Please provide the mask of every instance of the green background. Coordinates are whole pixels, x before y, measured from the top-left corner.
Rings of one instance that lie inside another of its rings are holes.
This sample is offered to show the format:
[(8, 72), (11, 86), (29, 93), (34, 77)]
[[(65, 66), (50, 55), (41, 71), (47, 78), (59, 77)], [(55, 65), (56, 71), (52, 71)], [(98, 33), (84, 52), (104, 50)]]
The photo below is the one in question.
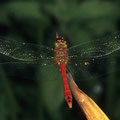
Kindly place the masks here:
[[(55, 33), (58, 32), (62, 35), (65, 35), (69, 42), (69, 45), (72, 46), (101, 37), (114, 32), (119, 31), (120, 27), (120, 5), (119, 1), (111, 0), (108, 1), (98, 0), (87, 1), (83, 0), (40, 0), (39, 2), (34, 0), (28, 1), (14, 1), (10, 0), (5, 2), (0, 2), (0, 35), (8, 39), (12, 39), (17, 41), (21, 41), (52, 47), (54, 47)], [(49, 65), (45, 67), (40, 65), (8, 64), (0, 64), (0, 120), (64, 120), (68, 119), (70, 120), (77, 119), (85, 120), (84, 115), (73, 98), (73, 109), (69, 109), (64, 99), (64, 95), (62, 83), (62, 78), (58, 67), (53, 65)], [(119, 71), (120, 61), (118, 52), (116, 57), (109, 57), (106, 59), (97, 61), (97, 63), (89, 67), (85, 68), (85, 70), (81, 70), (81, 67), (74, 70), (77, 73), (74, 78), (81, 89), (95, 101), (102, 109), (106, 113), (110, 119), (116, 120), (120, 120), (120, 99), (119, 94), (120, 88)], [(0, 54), (0, 59), (1, 63), (5, 61), (11, 61), (10, 58)]]

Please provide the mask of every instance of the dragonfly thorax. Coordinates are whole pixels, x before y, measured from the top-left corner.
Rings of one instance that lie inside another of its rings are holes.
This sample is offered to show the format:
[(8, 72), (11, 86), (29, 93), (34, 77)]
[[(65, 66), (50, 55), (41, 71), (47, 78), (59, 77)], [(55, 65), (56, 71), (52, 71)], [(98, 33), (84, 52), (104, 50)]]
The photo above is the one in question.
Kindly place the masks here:
[(62, 63), (67, 64), (69, 60), (68, 55), (67, 43), (66, 39), (65, 41), (63, 37), (59, 37), (61, 38), (57, 38), (55, 42), (55, 60), (58, 65), (60, 65)]
[(62, 63), (67, 64), (69, 60), (68, 55), (67, 49), (63, 48), (64, 49), (59, 48), (57, 49), (55, 49), (55, 60), (58, 65), (60, 65)]

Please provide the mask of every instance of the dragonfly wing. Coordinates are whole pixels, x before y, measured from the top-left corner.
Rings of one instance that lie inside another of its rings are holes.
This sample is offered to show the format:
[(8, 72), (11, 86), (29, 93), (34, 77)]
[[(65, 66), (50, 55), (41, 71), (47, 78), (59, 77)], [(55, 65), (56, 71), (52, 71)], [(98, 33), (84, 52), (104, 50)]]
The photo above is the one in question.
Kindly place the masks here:
[(0, 39), (0, 53), (4, 55), (8, 56), (14, 59), (21, 60), (19, 61), (32, 62), (41, 62), (41, 60), (45, 60), (43, 61), (48, 62), (52, 61), (53, 57), (54, 59), (54, 49), (42, 46), (38, 46), (33, 44), (25, 43), (18, 42), (10, 40), (8, 40)]
[(100, 58), (108, 55), (120, 49), (120, 32), (115, 32), (117, 33), (114, 33), (101, 39), (97, 39), (97, 40), (85, 43), (69, 48), (69, 53), (70, 53), (69, 57), (72, 58), (77, 58), (86, 59), (90, 58), (88, 59)]
[[(70, 70), (71, 70), (73, 74), (74, 72), (73, 76), (77, 79), (76, 80), (80, 81), (82, 80), (84, 82), (81, 87), (87, 84), (87, 86), (88, 84), (91, 91), (91, 88), (95, 88), (96, 85), (99, 85), (98, 82), (99, 84), (98, 80), (104, 80), (105, 79), (101, 79), (108, 74), (108, 71), (106, 69), (109, 64), (110, 67), (111, 62), (111, 58), (109, 62), (107, 58), (109, 54), (113, 55), (112, 53), (120, 49), (120, 33), (118, 32), (116, 33), (114, 33), (109, 36), (107, 36), (101, 39), (95, 40), (97, 41), (93, 41), (86, 43), (85, 43), (69, 48), (68, 51), (69, 56), (70, 60), (69, 65), (68, 63)], [(114, 73), (114, 68), (113, 71)], [(93, 83), (95, 84), (90, 84)], [(115, 60), (114, 58), (113, 60)], [(99, 65), (100, 63), (100, 67)], [(101, 81), (103, 82), (105, 81)], [(80, 83), (79, 81), (78, 83)]]

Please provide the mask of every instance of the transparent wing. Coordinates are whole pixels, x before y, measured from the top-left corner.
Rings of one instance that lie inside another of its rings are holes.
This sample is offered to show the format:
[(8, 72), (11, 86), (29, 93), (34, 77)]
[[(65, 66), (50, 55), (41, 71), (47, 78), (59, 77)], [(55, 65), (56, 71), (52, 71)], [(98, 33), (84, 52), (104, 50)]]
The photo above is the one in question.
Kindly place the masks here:
[(52, 60), (54, 57), (54, 49), (42, 46), (38, 46), (33, 44), (25, 43), (18, 42), (11, 40), (6, 40), (2, 38), (1, 40), (0, 38), (0, 53), (7, 56), (11, 57), (11, 58), (27, 62), (39, 62), (39, 64), (41, 60), (42, 60), (46, 61), (44, 63), (50, 62), (54, 62)]
[(115, 32), (117, 33), (114, 33), (105, 37), (104, 38), (89, 42), (81, 44), (78, 45), (73, 47), (69, 48), (69, 57), (72, 58), (88, 59), (100, 58), (108, 55), (120, 49), (120, 32)]
[[(83, 90), (86, 89), (86, 85), (88, 90), (93, 90), (90, 88), (94, 88), (99, 85), (102, 88), (101, 84), (105, 82), (104, 76), (108, 76), (109, 72), (111, 74), (110, 72), (115, 72), (114, 66), (115, 68), (116, 66), (116, 64), (115, 64), (118, 57), (115, 55), (118, 54), (119, 56), (120, 43), (120, 33), (118, 32), (117, 32), (98, 40), (85, 43), (74, 46), (68, 49), (70, 60), (70, 64), (69, 62), (68, 66), (72, 74), (76, 80), (77, 82)], [(116, 54), (111, 54), (114, 52)], [(111, 69), (110, 71), (107, 69)], [(82, 85), (81, 83), (82, 80)], [(88, 84), (89, 86), (87, 86)]]
[[(93, 76), (94, 77), (98, 78), (96, 77), (102, 76), (106, 74), (107, 74), (105, 65), (106, 66), (108, 66), (110, 64), (114, 66), (115, 61), (116, 63), (116, 58), (119, 58), (115, 55), (119, 54), (118, 55), (120, 54), (118, 53), (120, 48), (120, 33), (118, 32), (116, 33), (114, 33), (101, 39), (99, 39), (95, 41), (90, 42), (78, 45), (71, 48), (69, 48), (69, 51), (70, 63), (68, 64), (70, 69), (72, 70), (76, 77), (77, 76), (83, 76), (83, 78), (87, 80), (89, 79), (93, 80)], [(115, 54), (111, 54), (114, 52), (116, 53)], [(116, 51), (118, 51), (118, 52), (115, 52)]]

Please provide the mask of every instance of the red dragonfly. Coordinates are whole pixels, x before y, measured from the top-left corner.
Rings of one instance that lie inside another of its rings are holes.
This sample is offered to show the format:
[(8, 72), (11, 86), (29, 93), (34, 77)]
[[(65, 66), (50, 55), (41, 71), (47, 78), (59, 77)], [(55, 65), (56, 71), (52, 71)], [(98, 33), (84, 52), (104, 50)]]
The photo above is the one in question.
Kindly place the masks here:
[[(112, 34), (107, 37), (93, 41), (81, 44), (68, 48), (68, 44), (64, 37), (59, 36), (58, 33), (56, 33), (55, 48), (51, 48), (43, 46), (38, 46), (33, 44), (27, 43), (22, 43), (14, 41), (8, 40), (0, 39), (0, 53), (15, 59), (28, 63), (42, 64), (43, 65), (54, 64), (56, 63), (60, 68), (63, 80), (64, 91), (65, 99), (70, 109), (71, 107), (72, 109), (72, 95), (67, 81), (66, 70), (66, 65), (68, 65), (73, 63), (77, 66), (82, 64), (80, 63), (84, 63), (84, 65), (87, 65), (91, 63), (89, 62), (94, 62), (96, 58), (97, 59), (98, 59), (108, 55), (120, 49), (120, 33), (118, 32)], [(74, 62), (75, 60), (76, 59), (80, 60), (78, 62)]]

